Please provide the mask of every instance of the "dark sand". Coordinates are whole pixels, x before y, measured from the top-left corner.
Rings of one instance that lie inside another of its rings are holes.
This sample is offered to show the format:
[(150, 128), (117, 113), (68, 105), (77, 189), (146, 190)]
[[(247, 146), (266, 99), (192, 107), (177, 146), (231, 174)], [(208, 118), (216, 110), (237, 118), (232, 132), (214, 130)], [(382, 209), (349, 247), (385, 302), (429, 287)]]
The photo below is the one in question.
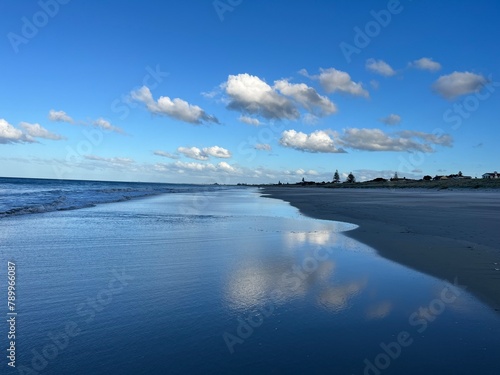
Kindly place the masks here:
[(458, 277), (458, 283), (496, 310), (500, 312), (500, 191), (463, 190), (459, 191), (442, 190), (398, 189), (329, 189), (314, 187), (266, 187), (263, 192), (271, 197), (284, 200), (296, 207), (304, 214), (313, 218), (342, 221), (356, 224), (360, 227), (345, 234), (376, 249), (381, 256), (427, 274), (451, 281)]

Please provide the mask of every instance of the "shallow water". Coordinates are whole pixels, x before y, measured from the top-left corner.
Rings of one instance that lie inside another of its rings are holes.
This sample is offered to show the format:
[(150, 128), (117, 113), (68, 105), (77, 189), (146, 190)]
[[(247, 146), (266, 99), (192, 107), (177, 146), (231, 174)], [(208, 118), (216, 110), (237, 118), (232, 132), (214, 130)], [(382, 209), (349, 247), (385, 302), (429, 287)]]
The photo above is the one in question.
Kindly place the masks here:
[[(499, 374), (500, 318), (462, 289), (403, 267), (379, 257), (374, 250), (343, 235), (342, 231), (356, 228), (351, 224), (308, 219), (285, 202), (261, 197), (253, 188), (184, 194), (169, 194), (141, 200), (102, 205), (86, 209), (0, 218), (0, 257), (2, 264), (15, 259), (18, 275), (17, 366), (46, 374), (406, 374)], [(18, 373), (7, 367), (5, 357), (0, 364), (3, 373)], [(7, 348), (6, 337), (0, 339), (1, 348)], [(5, 284), (2, 280), (2, 299), (6, 300)], [(0, 329), (7, 333), (5, 321)]]

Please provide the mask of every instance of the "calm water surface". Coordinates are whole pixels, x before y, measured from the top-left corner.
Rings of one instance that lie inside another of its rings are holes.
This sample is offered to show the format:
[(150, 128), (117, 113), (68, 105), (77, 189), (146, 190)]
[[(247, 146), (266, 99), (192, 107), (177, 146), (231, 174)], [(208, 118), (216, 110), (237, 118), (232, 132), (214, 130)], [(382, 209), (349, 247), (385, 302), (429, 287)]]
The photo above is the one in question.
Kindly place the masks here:
[[(500, 318), (464, 291), (446, 282), (426, 276), (380, 258), (372, 249), (341, 234), (355, 225), (308, 219), (284, 202), (260, 197), (256, 189), (229, 190), (168, 194), (140, 200), (101, 205), (86, 209), (0, 218), (0, 257), (3, 276), (7, 260), (16, 261), (18, 277), (17, 370), (9, 369), (4, 356), (0, 362), (2, 374), (15, 374), (30, 369), (42, 374), (402, 374), (500, 374)], [(7, 347), (6, 334), (1, 334), (0, 345), (5, 354)], [(1, 300), (6, 300), (5, 280), (1, 280)], [(0, 331), (8, 332), (4, 321)]]

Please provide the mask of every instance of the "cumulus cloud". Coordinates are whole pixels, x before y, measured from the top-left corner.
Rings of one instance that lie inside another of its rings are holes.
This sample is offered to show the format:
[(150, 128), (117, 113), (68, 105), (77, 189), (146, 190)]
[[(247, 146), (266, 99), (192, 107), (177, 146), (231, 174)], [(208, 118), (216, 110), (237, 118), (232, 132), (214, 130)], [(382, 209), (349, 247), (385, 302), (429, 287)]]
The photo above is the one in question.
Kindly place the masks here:
[(266, 151), (272, 151), (272, 147), (268, 144), (257, 144), (253, 147), (257, 150)]
[(96, 119), (93, 123), (94, 126), (105, 130), (114, 132), (122, 134), (126, 133), (120, 128), (115, 126), (114, 126), (108, 121), (102, 118)]
[(401, 118), (399, 115), (395, 114), (391, 114), (386, 117), (380, 119), (381, 122), (387, 125), (391, 125), (391, 126), (400, 124), (401, 120)]
[(244, 115), (240, 116), (238, 120), (246, 124), (256, 126), (260, 126), (261, 124), (261, 123), (258, 118), (254, 118), (247, 116), (242, 116)]
[(208, 155), (205, 153), (200, 149), (196, 147), (192, 147), (188, 148), (184, 147), (178, 147), (177, 151), (187, 157), (192, 159), (205, 161), (203, 160), (208, 160)]
[(235, 168), (227, 163), (228, 162), (221, 162), (217, 164), (216, 168), (221, 171), (228, 173), (232, 173), (236, 172), (236, 168)]
[(422, 58), (409, 63), (410, 67), (417, 68), (415, 69), (425, 70), (433, 72), (437, 71), (441, 69), (441, 64), (437, 62), (433, 61), (433, 59), (431, 58), (424, 57)]
[(32, 143), (36, 141), (28, 135), (24, 133), (19, 129), (16, 128), (10, 124), (4, 119), (0, 119), (0, 144), (19, 143)]
[(51, 109), (49, 112), (49, 117), (48, 115), (49, 120), (57, 122), (65, 122), (73, 124), (74, 120), (63, 111), (58, 111)]
[(299, 118), (300, 114), (292, 101), (277, 92), (268, 84), (258, 77), (244, 73), (245, 74), (229, 75), (227, 82), (223, 83), (222, 86), (229, 97), (228, 109), (234, 110), (251, 115), (261, 116), (267, 119), (288, 119), (293, 120)]
[(178, 155), (172, 154), (164, 151), (158, 150), (156, 151), (154, 151), (153, 154), (159, 156), (168, 158), (173, 159), (178, 159), (179, 157)]
[(314, 88), (310, 87), (303, 83), (297, 84), (293, 84), (284, 79), (276, 81), (274, 87), (282, 94), (291, 98), (308, 111), (316, 116), (322, 117), (330, 115), (337, 112), (335, 104), (331, 102), (328, 97), (319, 95), (317, 91)]
[(306, 134), (301, 132), (298, 132), (292, 129), (284, 131), (279, 142), (285, 147), (293, 148), (301, 151), (315, 153), (340, 153), (345, 151), (336, 147), (334, 141), (333, 136), (325, 131), (318, 130), (310, 134)]
[(396, 133), (392, 135), (387, 134), (379, 129), (367, 129), (349, 128), (344, 131), (338, 142), (345, 147), (359, 150), (374, 151), (418, 151), (428, 153), (434, 151), (433, 145), (451, 146), (453, 141), (452, 137), (447, 134), (443, 134), (439, 135), (414, 131), (405, 131)]
[(203, 161), (208, 160), (209, 157), (222, 158), (231, 158), (231, 152), (224, 148), (217, 146), (210, 147), (206, 147), (202, 149), (195, 147), (188, 147), (190, 148), (182, 147), (178, 147), (177, 151), (187, 157), (192, 159), (199, 160)]
[(211, 156), (217, 158), (231, 158), (231, 152), (224, 148), (217, 146), (213, 146), (211, 147), (203, 148), (203, 150), (202, 150), (206, 155)]
[(19, 127), (23, 128), (26, 134), (31, 137), (48, 139), (51, 140), (62, 140), (66, 138), (62, 136), (51, 132), (44, 128), (40, 125), (38, 123), (32, 124), (25, 122), (21, 122)]
[(366, 61), (366, 68), (370, 71), (383, 76), (387, 77), (395, 75), (396, 73), (392, 67), (384, 61), (382, 60), (376, 60), (372, 58), (371, 58)]
[(151, 113), (169, 117), (192, 124), (201, 124), (205, 122), (210, 123), (219, 123), (218, 119), (215, 116), (209, 115), (202, 109), (199, 106), (193, 105), (179, 98), (172, 99), (165, 96), (160, 97), (157, 101), (155, 101), (149, 88), (144, 86), (139, 89), (131, 92), (131, 98), (136, 101), (142, 102)]
[(480, 91), (489, 81), (484, 76), (468, 72), (458, 72), (456, 71), (448, 75), (441, 76), (433, 85), (433, 90), (442, 96), (447, 99), (452, 99), (458, 96)]
[(350, 75), (346, 72), (341, 71), (334, 68), (330, 68), (326, 69), (320, 68), (320, 74), (318, 75), (310, 76), (304, 68), (299, 73), (313, 79), (318, 79), (325, 92), (332, 93), (338, 92), (338, 93), (364, 97), (369, 97), (369, 93), (363, 87), (362, 83), (357, 83), (352, 80)]
[(402, 151), (413, 152), (418, 151), (428, 153), (435, 151), (434, 146), (442, 146), (451, 147), (453, 143), (453, 138), (448, 134), (436, 134), (409, 130), (388, 134), (379, 129), (353, 128), (343, 129), (342, 135), (332, 131), (316, 131), (310, 134), (307, 134), (293, 130), (284, 131), (279, 143), (285, 147), (293, 148), (302, 151), (316, 153), (338, 153), (347, 152), (343, 149), (349, 149), (371, 151)]

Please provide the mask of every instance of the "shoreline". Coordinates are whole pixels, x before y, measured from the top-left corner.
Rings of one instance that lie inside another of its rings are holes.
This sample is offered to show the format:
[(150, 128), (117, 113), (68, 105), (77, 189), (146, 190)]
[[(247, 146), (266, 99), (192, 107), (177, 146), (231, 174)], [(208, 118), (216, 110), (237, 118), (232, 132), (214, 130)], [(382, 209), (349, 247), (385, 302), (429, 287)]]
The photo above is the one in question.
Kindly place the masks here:
[(328, 189), (313, 187), (291, 188), (283, 187), (265, 187), (262, 192), (264, 197), (284, 200), (300, 210), (304, 215), (319, 219), (349, 222), (358, 225), (358, 229), (343, 233), (375, 249), (379, 255), (387, 259), (432, 276), (452, 282), (457, 278), (459, 284), (465, 286), (467, 290), (496, 311), (500, 311), (500, 229), (500, 191), (463, 191), (406, 189), (402, 190), (362, 189)]

